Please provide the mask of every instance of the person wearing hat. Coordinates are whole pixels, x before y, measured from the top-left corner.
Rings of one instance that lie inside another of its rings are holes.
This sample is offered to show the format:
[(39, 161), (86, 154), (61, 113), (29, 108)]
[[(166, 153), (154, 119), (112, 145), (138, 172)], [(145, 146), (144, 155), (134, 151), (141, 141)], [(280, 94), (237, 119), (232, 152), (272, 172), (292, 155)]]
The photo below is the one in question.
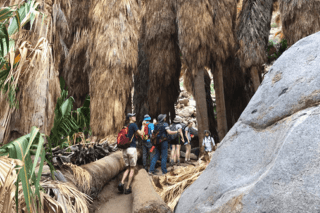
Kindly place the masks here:
[[(130, 194), (132, 192), (131, 187), (132, 180), (134, 175), (134, 170), (136, 166), (137, 161), (136, 138), (132, 135), (136, 134), (143, 135), (143, 132), (144, 126), (142, 126), (142, 130), (139, 130), (137, 124), (135, 123), (136, 119), (135, 113), (128, 113), (127, 116), (127, 120), (129, 120), (128, 135), (129, 138), (132, 138), (132, 141), (128, 149), (123, 150), (123, 157), (125, 164), (126, 168), (127, 167), (126, 171), (125, 171), (121, 182), (119, 183), (118, 188), (119, 191), (126, 194)], [(128, 183), (125, 189), (124, 188), (124, 183), (129, 174)]]
[[(142, 149), (143, 149), (143, 165), (146, 171), (148, 171), (147, 162), (148, 155), (149, 156), (151, 160), (152, 159), (151, 155), (150, 150), (152, 146), (150, 138), (151, 138), (153, 130), (154, 130), (154, 124), (149, 121), (151, 121), (151, 117), (147, 114), (145, 115), (143, 120), (142, 125), (145, 126), (142, 130), (144, 133)], [(147, 129), (148, 129), (148, 133), (146, 133), (145, 129)]]
[(212, 150), (212, 148), (211, 144), (212, 144), (214, 148), (215, 144), (213, 137), (211, 137), (211, 135), (210, 131), (206, 130), (204, 132), (205, 136), (203, 140), (202, 145), (204, 148), (204, 159), (207, 165), (208, 165), (210, 160), (209, 157), (209, 152), (213, 151)]
[[(180, 155), (181, 141), (184, 142), (184, 139), (182, 131), (181, 131), (179, 135), (178, 133), (174, 139), (170, 141), (171, 146), (172, 144), (171, 153), (171, 160), (170, 162), (172, 167), (176, 162), (179, 167), (180, 165)], [(182, 120), (182, 118), (178, 116), (176, 116), (170, 129), (173, 130), (182, 130), (182, 124), (181, 126)]]
[(153, 131), (159, 131), (158, 135), (157, 136), (157, 141), (158, 145), (155, 148), (155, 153), (153, 157), (151, 162), (149, 174), (154, 174), (156, 162), (160, 157), (160, 153), (161, 155), (161, 169), (163, 174), (167, 174), (167, 166), (166, 168), (168, 149), (168, 134), (172, 135), (181, 132), (181, 129), (176, 131), (171, 131), (167, 122), (165, 122), (166, 120), (166, 114), (160, 114), (158, 117), (158, 122), (155, 127)]

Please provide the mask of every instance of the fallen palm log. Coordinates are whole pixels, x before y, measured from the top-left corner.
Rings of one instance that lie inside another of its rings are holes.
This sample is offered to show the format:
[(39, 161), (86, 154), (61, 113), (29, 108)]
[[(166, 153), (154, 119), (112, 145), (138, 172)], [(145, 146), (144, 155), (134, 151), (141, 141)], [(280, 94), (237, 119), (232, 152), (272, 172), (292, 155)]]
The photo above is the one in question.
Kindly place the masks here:
[[(72, 165), (72, 166), (65, 164), (60, 168), (62, 168), (62, 172), (68, 181), (76, 185), (79, 190), (88, 194), (93, 198), (95, 198), (103, 188), (104, 185), (117, 175), (123, 170), (125, 169), (125, 165), (122, 154), (122, 151), (117, 151), (101, 159), (79, 167), (79, 166)], [(138, 159), (141, 155), (141, 152), (138, 148)]]
[[(190, 154), (190, 159), (197, 160), (198, 158), (195, 154), (191, 153)], [(182, 151), (180, 151), (180, 156), (181, 158), (185, 158), (186, 153)]]
[(156, 191), (170, 208), (173, 211), (180, 197), (184, 190), (194, 182), (200, 175), (204, 170), (206, 168), (206, 164), (200, 161), (198, 166), (194, 166), (180, 167), (179, 169), (173, 170), (165, 175), (158, 177), (154, 177), (153, 182), (154, 187)]
[(55, 147), (57, 148), (52, 149), (52, 159), (54, 166), (59, 167), (60, 167), (65, 163), (71, 163), (75, 165), (82, 165), (90, 163), (100, 159), (106, 156), (111, 152), (113, 152), (117, 150), (116, 144), (110, 145), (106, 139), (104, 142), (100, 143), (97, 142), (85, 143), (76, 144), (68, 147), (64, 149), (60, 149), (60, 147)]
[(133, 202), (133, 208), (132, 212), (135, 213), (147, 213), (151, 212), (164, 213), (168, 213), (172, 212), (168, 206), (161, 198), (157, 193), (154, 188), (149, 176), (145, 170), (144, 169), (140, 169), (137, 174), (134, 178), (134, 180), (132, 184)]

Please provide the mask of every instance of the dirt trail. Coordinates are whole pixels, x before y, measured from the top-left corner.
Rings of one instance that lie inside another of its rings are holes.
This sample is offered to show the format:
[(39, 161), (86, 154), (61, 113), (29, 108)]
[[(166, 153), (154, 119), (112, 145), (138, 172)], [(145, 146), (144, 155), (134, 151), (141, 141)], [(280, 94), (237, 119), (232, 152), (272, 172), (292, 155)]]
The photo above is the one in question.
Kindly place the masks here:
[(99, 194), (98, 196), (94, 201), (92, 205), (92, 209), (89, 213), (131, 213), (132, 209), (132, 203), (133, 199), (132, 194), (128, 194), (128, 195), (119, 193), (117, 187), (117, 186), (121, 179), (123, 174), (123, 172), (122, 172), (108, 183)]
[[(132, 211), (132, 207), (133, 199), (132, 194), (122, 194), (117, 190), (117, 186), (121, 179), (123, 175), (122, 171), (118, 176), (111, 180), (103, 189), (99, 194), (97, 198), (93, 201), (92, 207), (90, 211), (90, 213), (131, 213)], [(157, 168), (156, 168), (158, 171), (157, 175), (162, 175), (160, 164), (160, 162), (157, 163)], [(168, 162), (167, 167), (168, 172), (169, 172), (173, 169)], [(191, 164), (181, 163), (181, 166), (185, 167)], [(196, 161), (192, 160), (192, 164), (195, 166), (197, 163)], [(176, 166), (174, 166), (174, 170), (175, 169), (179, 168)], [(141, 169), (140, 165), (137, 169)], [(182, 162), (184, 161), (183, 159)]]

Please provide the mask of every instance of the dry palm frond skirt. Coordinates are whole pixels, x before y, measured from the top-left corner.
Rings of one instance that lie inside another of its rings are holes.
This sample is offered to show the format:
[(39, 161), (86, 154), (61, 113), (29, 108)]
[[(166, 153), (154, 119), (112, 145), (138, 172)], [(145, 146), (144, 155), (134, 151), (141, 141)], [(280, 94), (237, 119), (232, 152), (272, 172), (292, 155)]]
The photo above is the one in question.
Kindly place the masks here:
[[(31, 206), (32, 211), (42, 213), (89, 213), (88, 204), (93, 201), (89, 196), (81, 192), (68, 183), (64, 183), (57, 181), (50, 181), (42, 182), (41, 180), (40, 185), (43, 190), (40, 191), (40, 200), (41, 204), (41, 208), (36, 209), (34, 205)], [(16, 209), (15, 200), (16, 183), (18, 176), (19, 171), (15, 166), (23, 166), (23, 162), (19, 160), (10, 158), (6, 156), (1, 156), (0, 159), (0, 213), (4, 213), (27, 212), (22, 185), (23, 184), (19, 183), (18, 192), (18, 209)], [(35, 202), (35, 201), (32, 197), (32, 201)]]
[[(153, 181), (153, 185), (156, 191), (170, 208), (173, 211), (184, 190), (194, 182), (201, 174), (206, 168), (206, 164), (203, 160), (203, 157), (200, 157), (198, 166), (189, 165), (186, 167), (181, 167), (170, 172), (163, 176), (158, 177), (154, 177)], [(212, 153), (209, 153), (209, 157), (211, 160)]]

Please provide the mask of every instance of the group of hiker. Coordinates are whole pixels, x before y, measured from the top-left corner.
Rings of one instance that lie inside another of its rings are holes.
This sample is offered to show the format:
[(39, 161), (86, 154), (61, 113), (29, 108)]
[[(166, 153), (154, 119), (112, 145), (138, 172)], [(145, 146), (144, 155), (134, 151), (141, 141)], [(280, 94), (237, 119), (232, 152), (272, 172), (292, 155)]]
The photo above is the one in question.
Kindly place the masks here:
[[(145, 115), (143, 120), (141, 129), (139, 129), (136, 123), (136, 117), (134, 113), (128, 113), (127, 116), (128, 125), (123, 128), (118, 134), (117, 143), (119, 148), (123, 149), (123, 159), (127, 168), (124, 173), (121, 181), (118, 186), (118, 190), (123, 193), (128, 194), (132, 193), (131, 185), (134, 174), (134, 169), (137, 163), (137, 140), (139, 136), (142, 140), (142, 144), (143, 156), (142, 156), (144, 168), (151, 174), (155, 174), (156, 170), (155, 169), (156, 163), (161, 155), (161, 169), (163, 174), (167, 174), (167, 159), (169, 145), (171, 147), (171, 151), (170, 162), (171, 166), (180, 165), (180, 151), (181, 145), (186, 145), (185, 163), (190, 163), (191, 147), (191, 138), (194, 136), (191, 134), (192, 122), (190, 122), (186, 125), (184, 124), (179, 116), (175, 117), (171, 126), (166, 121), (166, 114), (161, 114), (157, 117), (157, 121), (154, 125), (151, 118), (148, 114)], [(210, 132), (206, 130), (202, 145), (205, 147), (204, 154), (205, 152), (205, 159), (208, 163), (208, 152), (212, 151), (211, 145), (215, 145), (213, 138), (210, 136)], [(124, 188), (124, 183), (128, 176), (128, 184)], [(149, 170), (148, 167), (148, 158), (151, 160)]]

